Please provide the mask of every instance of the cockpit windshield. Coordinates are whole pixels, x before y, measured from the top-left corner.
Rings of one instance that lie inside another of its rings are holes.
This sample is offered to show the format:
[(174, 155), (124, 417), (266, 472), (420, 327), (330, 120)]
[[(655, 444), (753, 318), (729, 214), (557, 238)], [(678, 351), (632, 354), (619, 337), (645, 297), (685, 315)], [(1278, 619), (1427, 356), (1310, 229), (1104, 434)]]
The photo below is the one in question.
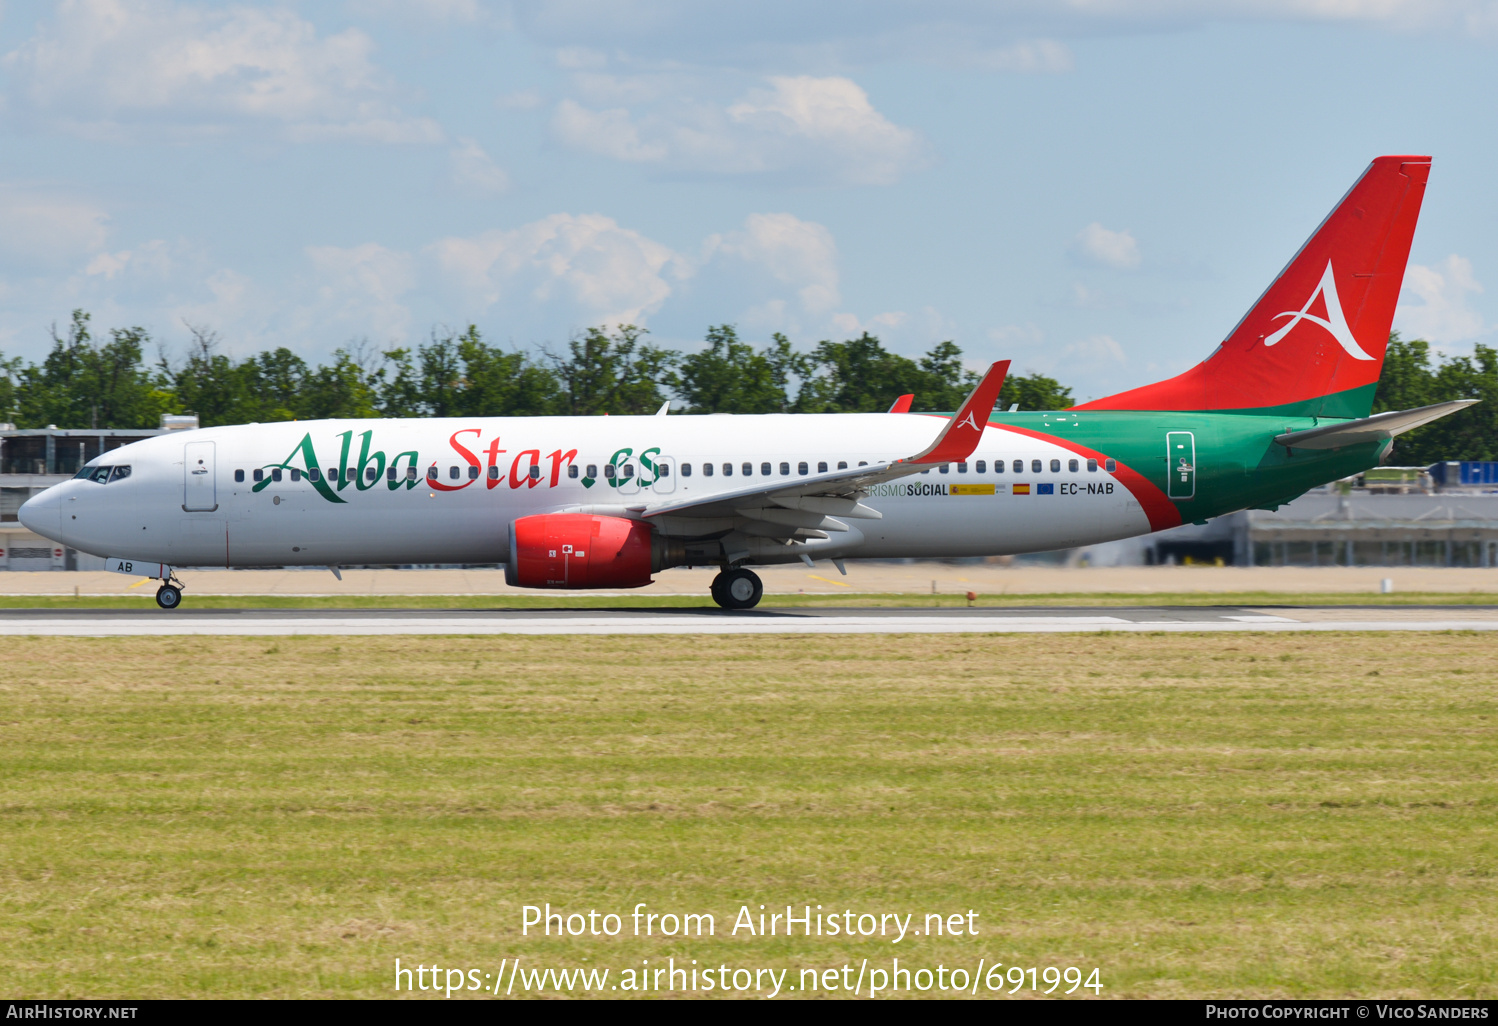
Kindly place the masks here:
[(130, 465), (99, 466), (95, 465), (86, 465), (74, 475), (75, 479), (91, 480), (97, 483), (107, 483), (121, 480), (130, 476), (131, 469)]

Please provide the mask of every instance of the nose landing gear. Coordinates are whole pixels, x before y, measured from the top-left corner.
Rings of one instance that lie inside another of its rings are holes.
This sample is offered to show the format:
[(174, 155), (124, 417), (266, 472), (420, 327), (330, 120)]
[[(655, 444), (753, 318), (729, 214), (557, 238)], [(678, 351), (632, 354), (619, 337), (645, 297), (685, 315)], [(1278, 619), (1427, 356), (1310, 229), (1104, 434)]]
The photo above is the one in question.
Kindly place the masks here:
[(173, 610), (179, 607), (182, 599), (182, 583), (177, 579), (174, 570), (165, 567), (167, 576), (163, 578), (161, 586), (157, 590), (155, 598), (158, 605), (165, 610)]
[(758, 604), (763, 594), (763, 585), (761, 579), (751, 571), (743, 567), (722, 572), (715, 577), (711, 586), (712, 597), (722, 608), (734, 610), (752, 608)]

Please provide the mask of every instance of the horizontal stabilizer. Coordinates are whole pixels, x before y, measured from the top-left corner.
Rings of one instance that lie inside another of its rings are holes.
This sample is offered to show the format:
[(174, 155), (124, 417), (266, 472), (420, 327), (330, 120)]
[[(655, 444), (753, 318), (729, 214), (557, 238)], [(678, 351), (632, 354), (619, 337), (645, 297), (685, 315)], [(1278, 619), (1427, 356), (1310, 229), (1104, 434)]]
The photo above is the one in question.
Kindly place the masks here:
[(1394, 411), (1354, 420), (1275, 436), (1274, 441), (1289, 448), (1326, 450), (1363, 443), (1389, 439), (1475, 404), (1479, 400), (1456, 400), (1404, 411)]

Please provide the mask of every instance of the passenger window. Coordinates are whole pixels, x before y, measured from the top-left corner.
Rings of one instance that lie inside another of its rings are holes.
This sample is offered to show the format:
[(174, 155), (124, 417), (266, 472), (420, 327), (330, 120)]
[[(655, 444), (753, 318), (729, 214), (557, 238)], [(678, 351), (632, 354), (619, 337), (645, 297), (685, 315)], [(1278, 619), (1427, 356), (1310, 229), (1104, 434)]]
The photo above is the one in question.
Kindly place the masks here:
[(128, 478), (131, 474), (131, 466), (127, 465), (121, 465), (114, 467), (109, 479), (110, 483)]
[(945, 463), (939, 466), (939, 473), (944, 474), (948, 474), (950, 470), (950, 465)]
[(319, 482), (321, 478), (321, 472), (319, 468), (313, 467), (308, 470), (308, 478), (313, 482)]
[(704, 476), (710, 477), (714, 475), (714, 465), (710, 463), (704, 463), (702, 466), (702, 471)]
[(1098, 468), (1098, 461), (1094, 458), (1089, 458), (1087, 461), (1087, 468), (1088, 472), (1096, 472)]
[(532, 464), (529, 469), (529, 477), (533, 480), (539, 480), (541, 477), (541, 467), (537, 464)]
[(837, 464), (837, 469), (842, 470), (848, 469), (848, 465), (846, 461), (839, 461)]
[(661, 464), (657, 466), (657, 478), (664, 478), (670, 476), (670, 467), (666, 464)]
[(824, 473), (828, 472), (828, 466), (827, 462), (823, 461), (818, 461), (818, 473)]
[[(809, 473), (809, 465), (805, 462), (798, 462), (797, 469), (798, 474), (805, 475)], [(786, 473), (786, 467), (783, 463), (782, 468), (782, 473)]]
[(1068, 465), (1069, 472), (1077, 472), (1079, 469), (1079, 461), (1076, 459), (1070, 459)]
[(868, 465), (866, 461), (859, 461), (858, 466), (862, 467)]
[(1107, 472), (1112, 473), (1116, 471), (1117, 467), (1115, 459), (1111, 458), (1106, 458), (1104, 465)]
[(245, 473), (243, 469), (236, 469), (234, 473), (234, 479), (236, 483), (241, 483), (245, 481)]
[(625, 464), (623, 468), (623, 477), (627, 480), (634, 477), (634, 468), (632, 464)]
[[(428, 479), (435, 482), (439, 476), (439, 472), (435, 464), (434, 464), (428, 468), (427, 475)], [(332, 472), (330, 472), (330, 479), (332, 476)]]
[(1004, 474), (1006, 467), (1004, 460), (996, 460), (994, 463), (994, 471), (998, 474)]
[(467, 475), (470, 480), (476, 480), (479, 476), (479, 467), (472, 465), (468, 466), (468, 473)]
[(417, 471), (414, 464), (407, 467), (406, 474), (406, 479), (409, 481), (415, 481), (417, 477)]
[(370, 466), (365, 468), (364, 475), (366, 482), (374, 482), (377, 478), (377, 468)]
[(579, 477), (579, 468), (574, 464), (569, 464), (567, 470), (569, 479), (575, 479)]
[(685, 463), (681, 465), (682, 477), (688, 477), (692, 476), (692, 465), (689, 463)]
[(722, 468), (723, 476), (730, 477), (733, 475), (733, 465), (730, 463), (723, 463)]
[[(752, 476), (753, 470), (752, 464), (747, 462), (741, 463), (741, 475), (747, 477)], [(768, 474), (768, 464), (766, 464), (764, 473)]]
[[(770, 476), (772, 473), (772, 465), (768, 462), (761, 462), (761, 476)], [(788, 465), (785, 465), (787, 469), (788, 473)]]
[(252, 475), (253, 481), (258, 483), (262, 481), (264, 476), (264, 471), (258, 468), (253, 470)]
[(1042, 472), (1043, 466), (1042, 461), (1038, 459), (1031, 460), (1031, 473), (1038, 473)]
[(957, 465), (957, 471), (961, 474), (966, 474), (969, 468), (967, 462), (959, 462)]
[(1050, 459), (1050, 472), (1057, 473), (1061, 471), (1061, 461), (1058, 459)]
[(975, 464), (975, 472), (978, 474), (982, 474), (986, 473), (986, 460), (978, 460)]
[(611, 481), (615, 480), (617, 476), (617, 467), (614, 465), (605, 465), (604, 470), (604, 474), (607, 479)]
[(456, 465), (450, 465), (448, 476), (450, 480), (458, 480), (460, 477), (460, 468)]
[(1023, 473), (1024, 469), (1024, 461), (1017, 459), (1012, 462), (1012, 469), (1014, 473)]
[(397, 472), (396, 467), (392, 466), (386, 469), (386, 477), (387, 481), (394, 482), (397, 478)]
[(597, 471), (597, 465), (589, 464), (586, 469), (588, 478), (596, 480), (598, 476)]
[(300, 470), (297, 468), (291, 468), (291, 481), (294, 483), (299, 483), (302, 475)]
[[(339, 471), (335, 468), (328, 468), (326, 474), (327, 481), (331, 483), (337, 483), (339, 479)], [(435, 477), (435, 472), (431, 476)]]
[(278, 467), (271, 470), (272, 481), (278, 483), (282, 481), (283, 473), (281, 468)]

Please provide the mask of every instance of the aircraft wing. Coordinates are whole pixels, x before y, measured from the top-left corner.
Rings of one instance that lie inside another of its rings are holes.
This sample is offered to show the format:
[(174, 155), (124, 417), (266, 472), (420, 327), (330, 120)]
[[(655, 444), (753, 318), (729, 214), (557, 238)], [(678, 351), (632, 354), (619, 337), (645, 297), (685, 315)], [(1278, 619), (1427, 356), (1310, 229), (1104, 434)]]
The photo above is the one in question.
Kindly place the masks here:
[(665, 516), (695, 518), (747, 517), (805, 529), (827, 526), (834, 530), (846, 529), (841, 525), (823, 525), (817, 522), (825, 515), (836, 514), (855, 518), (880, 519), (882, 514), (858, 502), (868, 486), (919, 473), (939, 464), (966, 460), (979, 444), (1011, 362), (1006, 360), (992, 365), (952, 419), (942, 427), (934, 442), (921, 452), (907, 458), (781, 481), (766, 481), (734, 490), (703, 497), (626, 507), (648, 519)]

